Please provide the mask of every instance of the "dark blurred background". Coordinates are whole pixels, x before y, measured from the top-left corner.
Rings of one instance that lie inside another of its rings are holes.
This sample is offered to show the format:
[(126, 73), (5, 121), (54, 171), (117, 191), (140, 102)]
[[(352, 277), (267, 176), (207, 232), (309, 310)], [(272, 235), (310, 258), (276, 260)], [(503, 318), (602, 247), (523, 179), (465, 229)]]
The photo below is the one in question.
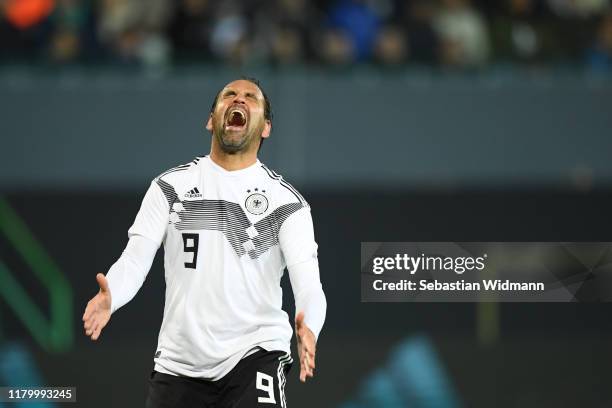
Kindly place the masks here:
[(307, 65), (341, 67), (359, 63), (395, 67), (407, 64), (453, 69), (477, 69), (493, 63), (545, 68), (561, 63), (598, 72), (610, 70), (612, 47), (612, 17), (608, 0), (434, 0), (339, 0), (335, 1), (277, 0), (225, 1), (217, 0), (2, 0), (3, 15), (0, 21), (0, 55), (6, 63), (28, 62), (46, 66), (78, 65), (97, 66), (102, 63), (123, 66), (143, 66), (159, 68), (179, 63), (214, 63), (219, 65), (246, 66), (262, 65), (283, 66)]
[[(215, 93), (227, 82), (243, 74), (259, 77), (271, 98), (275, 117), (272, 137), (262, 148), (261, 159), (295, 185), (312, 205), (322, 278), (328, 301), (328, 317), (319, 342), (316, 377), (305, 385), (297, 381), (298, 366), (290, 372), (287, 394), (290, 407), (612, 407), (611, 367), (612, 307), (606, 304), (377, 304), (360, 302), (360, 241), (611, 241), (612, 173), (612, 10), (609, 0), (407, 1), (321, 1), (289, 0), (252, 1), (164, 0), (0, 0), (0, 385), (77, 386), (77, 407), (143, 406), (163, 310), (164, 294), (162, 250), (137, 298), (116, 313), (97, 344), (84, 337), (80, 320), (86, 302), (96, 292), (95, 273), (107, 271), (127, 243), (127, 234), (150, 180), (162, 171), (209, 151), (210, 137), (203, 126)], [(293, 315), (293, 295), (285, 278), (285, 309)], [(58, 407), (51, 403), (25, 406)]]

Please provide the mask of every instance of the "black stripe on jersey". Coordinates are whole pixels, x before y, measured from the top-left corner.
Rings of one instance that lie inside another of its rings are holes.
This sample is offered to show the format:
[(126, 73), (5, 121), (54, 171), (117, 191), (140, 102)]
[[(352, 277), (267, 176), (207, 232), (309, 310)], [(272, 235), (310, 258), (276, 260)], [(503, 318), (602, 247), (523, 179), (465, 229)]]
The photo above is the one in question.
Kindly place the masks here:
[[(293, 203), (282, 205), (260, 220), (253, 225), (239, 204), (222, 200), (191, 200), (181, 201), (172, 185), (158, 178), (157, 183), (166, 197), (170, 207), (170, 213), (175, 212), (178, 216), (179, 222), (172, 222), (177, 230), (213, 230), (222, 232), (236, 253), (239, 257), (245, 255), (250, 244), (245, 246), (249, 240), (252, 244), (252, 248), (248, 250), (249, 257), (255, 259), (279, 243), (278, 236), (281, 226), (288, 217), (305, 206), (301, 203)], [(253, 226), (258, 234), (251, 239), (246, 230)], [(172, 207), (175, 202), (181, 203), (184, 209), (177, 211)]]
[(168, 183), (158, 178), (156, 182), (161, 189), (168, 202), (170, 208), (170, 212), (174, 211), (172, 209), (173, 205), (176, 201), (180, 202), (180, 201), (176, 192), (172, 186)]
[(157, 177), (158, 179), (161, 178), (166, 175), (174, 172), (179, 171), (187, 170), (190, 166), (192, 164), (187, 164), (183, 165), (177, 166), (164, 172)]
[(293, 363), (293, 360), (288, 352), (287, 354), (278, 358), (279, 364), (277, 371), (277, 381), (278, 385), (281, 408), (285, 408), (287, 407), (284, 389), (285, 388), (286, 380), (284, 366)]
[(278, 235), (283, 222), (292, 214), (304, 206), (300, 203), (294, 203), (283, 205), (253, 225), (258, 233), (252, 240), (246, 232), (252, 225), (248, 218), (239, 204), (222, 200), (191, 200), (182, 202), (184, 210), (176, 212), (180, 220), (173, 225), (179, 230), (213, 230), (222, 232), (239, 257), (247, 253), (248, 245), (245, 249), (245, 244), (250, 240), (253, 245), (253, 249), (248, 250), (249, 257), (255, 259), (279, 243)]
[(277, 178), (280, 183), (291, 190), (297, 195), (300, 197), (303, 202), (306, 202), (305, 198), (301, 195), (295, 187), (294, 187), (288, 182), (282, 178), (282, 176), (273, 170), (271, 169), (267, 169), (271, 171), (273, 175)]
[(274, 179), (278, 181), (282, 185), (294, 193), (298, 199), (304, 203), (306, 203), (306, 200), (304, 198), (292, 185), (282, 178), (282, 176), (277, 173), (273, 170), (262, 164), (262, 165), (266, 171), (267, 170), (269, 176)]
[(161, 178), (166, 175), (173, 172), (178, 171), (185, 170), (189, 168), (193, 164), (198, 164), (199, 160), (207, 156), (199, 156), (192, 160), (191, 162), (180, 165), (179, 165), (164, 172), (157, 177), (157, 178)]
[(246, 231), (251, 224), (239, 204), (234, 203), (222, 200), (195, 200), (191, 201), (182, 201), (184, 211), (177, 211), (180, 221), (174, 224), (178, 230), (210, 230), (219, 231), (223, 233), (232, 247), (239, 256), (245, 255), (246, 251), (243, 244), (250, 239)]
[[(168, 174), (189, 169), (195, 162), (196, 165), (198, 160), (199, 162), (199, 157), (195, 157), (197, 158), (192, 162), (180, 165), (179, 165), (164, 172), (155, 178), (155, 180), (162, 190), (167, 199), (172, 211), (172, 206), (175, 201), (179, 201), (178, 196), (171, 185), (161, 179)], [(193, 190), (189, 192), (193, 194)]]
[(281, 175), (279, 175), (272, 170), (268, 168), (263, 163), (261, 167), (265, 170), (269, 177), (279, 182), (282, 186), (286, 188), (296, 196), (296, 197), (303, 205), (308, 206), (307, 202), (301, 194), (289, 183), (284, 180)]
[(269, 169), (263, 164), (260, 166), (265, 170), (269, 177), (275, 180), (277, 180), (278, 179), (274, 176), (273, 175)]
[(192, 162), (195, 164), (198, 164), (200, 160), (208, 156), (209, 155), (205, 155), (201, 156), (197, 156)]
[(306, 201), (302, 195), (290, 184), (283, 179), (281, 179), (283, 178), (279, 179), (280, 184), (287, 188), (294, 193), (303, 204), (308, 205)]
[(265, 252), (271, 247), (279, 243), (278, 237), (281, 226), (288, 217), (305, 206), (301, 203), (289, 203), (276, 208), (272, 213), (255, 223), (254, 226), (259, 234), (253, 238), (252, 241), (256, 249), (249, 252), (250, 258), (256, 258), (260, 255)]

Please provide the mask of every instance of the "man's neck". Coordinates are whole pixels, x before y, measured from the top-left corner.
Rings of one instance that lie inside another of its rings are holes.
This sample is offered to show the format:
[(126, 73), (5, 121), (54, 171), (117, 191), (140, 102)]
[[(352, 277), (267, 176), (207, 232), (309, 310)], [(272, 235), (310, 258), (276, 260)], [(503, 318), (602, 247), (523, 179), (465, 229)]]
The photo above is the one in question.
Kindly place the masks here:
[(217, 149), (211, 149), (210, 157), (213, 162), (228, 171), (232, 171), (241, 170), (250, 166), (254, 164), (257, 160), (257, 155), (250, 152), (245, 154), (238, 153), (234, 154), (229, 154), (221, 151), (220, 153)]

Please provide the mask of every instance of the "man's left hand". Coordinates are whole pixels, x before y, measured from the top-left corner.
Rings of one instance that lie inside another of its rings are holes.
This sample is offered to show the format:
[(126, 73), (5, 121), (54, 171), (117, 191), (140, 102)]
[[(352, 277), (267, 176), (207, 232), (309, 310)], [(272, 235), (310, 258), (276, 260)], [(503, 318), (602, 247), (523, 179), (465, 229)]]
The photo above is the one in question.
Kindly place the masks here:
[(304, 322), (304, 313), (300, 312), (296, 317), (295, 322), (295, 326), (297, 341), (297, 345), (300, 362), (300, 381), (305, 382), (308, 377), (313, 377), (315, 366), (316, 342), (315, 337), (313, 333)]

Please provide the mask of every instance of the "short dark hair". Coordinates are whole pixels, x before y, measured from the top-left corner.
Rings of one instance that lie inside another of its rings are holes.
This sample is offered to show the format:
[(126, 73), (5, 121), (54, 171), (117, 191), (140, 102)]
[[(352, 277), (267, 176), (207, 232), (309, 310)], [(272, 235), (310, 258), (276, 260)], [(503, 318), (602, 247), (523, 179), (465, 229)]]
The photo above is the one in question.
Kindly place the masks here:
[[(236, 80), (244, 80), (252, 83), (258, 87), (262, 93), (264, 100), (264, 118), (269, 121), (272, 122), (273, 117), (273, 113), (270, 100), (263, 88), (259, 80), (252, 77), (242, 76)], [(218, 103), (218, 98), (223, 88), (218, 91), (215, 97), (211, 107), (210, 112), (212, 114), (216, 107), (217, 101)]]

